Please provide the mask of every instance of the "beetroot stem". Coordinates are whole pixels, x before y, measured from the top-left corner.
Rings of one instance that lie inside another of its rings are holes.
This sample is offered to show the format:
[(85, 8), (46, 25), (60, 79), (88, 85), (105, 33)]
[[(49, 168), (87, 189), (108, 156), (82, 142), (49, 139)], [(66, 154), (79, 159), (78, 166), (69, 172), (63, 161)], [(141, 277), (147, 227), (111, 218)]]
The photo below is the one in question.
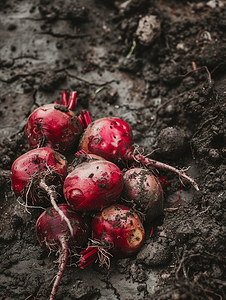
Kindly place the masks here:
[(82, 126), (83, 130), (85, 130), (92, 121), (90, 115), (91, 114), (87, 111), (81, 111), (81, 113), (79, 117), (78, 117)]
[(75, 107), (77, 103), (77, 92), (75, 91), (71, 93), (68, 101), (68, 109), (73, 110)]
[(50, 198), (51, 203), (53, 207), (58, 213), (61, 217), (61, 219), (65, 221), (67, 224), (70, 231), (72, 238), (73, 236), (73, 229), (71, 224), (69, 220), (65, 214), (63, 212), (57, 205), (55, 200), (56, 196), (56, 193), (53, 186), (49, 186), (45, 183), (43, 179), (41, 179), (40, 183), (40, 187), (42, 187), (48, 194)]
[(86, 268), (92, 263), (96, 260), (97, 257), (94, 257), (94, 258), (87, 262), (86, 261), (82, 262), (81, 261), (79, 265), (78, 265), (81, 269), (85, 269)]
[(80, 259), (80, 262), (78, 266), (82, 269), (84, 269), (97, 259), (98, 255), (98, 247), (94, 246), (91, 246), (85, 250), (81, 252), (82, 255)]
[(74, 154), (77, 156), (83, 155), (87, 155), (88, 157), (88, 154), (82, 149), (78, 151)]
[(199, 188), (196, 182), (185, 173), (167, 164), (157, 161), (147, 158), (140, 154), (134, 155), (131, 151), (128, 155), (127, 160), (134, 161), (134, 160), (148, 166), (149, 165), (153, 167), (160, 168), (171, 171), (177, 174), (181, 177), (189, 181), (194, 187), (198, 192), (199, 190)]
[(68, 258), (69, 250), (67, 249), (69, 249), (67, 241), (66, 242), (65, 237), (61, 237), (59, 240), (61, 245), (61, 249), (59, 259), (59, 269), (54, 282), (51, 293), (50, 298), (49, 300), (54, 300), (54, 297), (56, 293), (57, 288), (62, 277), (64, 273), (66, 266)]
[(68, 99), (69, 97), (67, 92), (65, 91), (63, 91), (62, 94), (62, 105), (66, 107), (68, 107)]

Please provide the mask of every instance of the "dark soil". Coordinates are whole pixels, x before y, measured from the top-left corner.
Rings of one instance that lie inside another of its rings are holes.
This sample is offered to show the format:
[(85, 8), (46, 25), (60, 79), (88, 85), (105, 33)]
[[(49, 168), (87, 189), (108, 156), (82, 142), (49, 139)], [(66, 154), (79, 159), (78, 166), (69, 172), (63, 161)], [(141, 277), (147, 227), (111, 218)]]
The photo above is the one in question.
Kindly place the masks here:
[[(62, 91), (78, 91), (77, 115), (84, 109), (90, 111), (92, 120), (107, 116), (115, 116), (124, 119), (132, 128), (137, 151), (187, 172), (199, 184), (199, 192), (186, 181), (182, 183), (176, 174), (163, 170), (153, 170), (160, 178), (164, 178), (164, 212), (151, 223), (145, 222), (146, 237), (144, 246), (137, 255), (124, 259), (111, 259), (110, 270), (95, 264), (82, 271), (76, 267), (77, 258), (72, 256), (57, 292), (56, 299), (101, 299), (139, 300), (144, 299), (226, 299), (226, 260), (225, 255), (226, 233), (226, 125), (225, 121), (226, 109), (226, 7), (224, 1), (170, 1), (132, 0), (126, 1), (62, 0), (5, 0), (0, 2), (0, 23), (1, 27), (0, 52), (0, 250), (0, 299), (48, 299), (53, 279), (57, 271), (56, 256), (42, 249), (36, 239), (35, 223), (43, 209), (26, 209), (12, 191), (10, 171), (12, 164), (17, 157), (30, 149), (24, 135), (24, 128), (28, 115), (38, 106), (60, 100)], [(155, 16), (145, 20), (152, 20), (152, 31), (147, 34), (148, 26), (137, 31), (144, 16)], [(66, 156), (72, 162), (76, 148)]]

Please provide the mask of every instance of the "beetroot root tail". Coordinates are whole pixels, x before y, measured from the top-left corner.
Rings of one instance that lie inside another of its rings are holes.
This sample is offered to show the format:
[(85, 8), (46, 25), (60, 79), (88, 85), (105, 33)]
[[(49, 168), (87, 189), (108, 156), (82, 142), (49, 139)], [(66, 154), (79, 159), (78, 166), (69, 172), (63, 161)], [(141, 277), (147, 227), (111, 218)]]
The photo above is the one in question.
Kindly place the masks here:
[(70, 231), (71, 236), (73, 237), (73, 229), (69, 219), (68, 218), (57, 205), (56, 203), (55, 196), (56, 195), (55, 191), (52, 187), (47, 185), (43, 179), (41, 179), (40, 183), (40, 187), (42, 187), (48, 194), (50, 198), (50, 201), (53, 207), (58, 213), (61, 217), (61, 219), (65, 221), (66, 222), (68, 227)]
[(182, 178), (188, 180), (194, 187), (198, 192), (199, 190), (199, 188), (197, 183), (190, 177), (184, 172), (175, 168), (174, 167), (164, 163), (154, 160), (147, 158), (140, 154), (134, 155), (132, 154), (134, 153), (129, 153), (126, 159), (130, 161), (134, 161), (134, 160), (147, 166), (151, 166), (156, 168), (160, 168), (162, 169), (171, 171), (177, 174)]
[(55, 294), (61, 279), (64, 273), (66, 266), (68, 258), (69, 251), (68, 249), (68, 245), (64, 238), (60, 241), (61, 243), (61, 250), (59, 258), (59, 269), (54, 282), (50, 296), (49, 300), (54, 300)]

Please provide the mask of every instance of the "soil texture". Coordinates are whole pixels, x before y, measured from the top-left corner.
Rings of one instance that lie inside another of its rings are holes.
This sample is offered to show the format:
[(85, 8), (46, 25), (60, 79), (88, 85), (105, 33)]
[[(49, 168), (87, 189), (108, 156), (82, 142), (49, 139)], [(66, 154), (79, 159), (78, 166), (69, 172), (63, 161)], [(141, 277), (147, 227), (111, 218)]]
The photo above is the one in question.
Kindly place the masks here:
[[(58, 268), (56, 255), (41, 248), (36, 237), (35, 226), (38, 217), (44, 210), (40, 208), (26, 208), (20, 198), (15, 197), (11, 184), (11, 167), (16, 158), (30, 150), (24, 131), (27, 117), (39, 106), (61, 100), (62, 91), (77, 91), (78, 102), (74, 111), (79, 117), (81, 110), (88, 110), (93, 121), (103, 117), (118, 117), (126, 121), (132, 129), (134, 141), (134, 152), (170, 165), (187, 173), (198, 185), (199, 190), (172, 171), (148, 167), (161, 179), (164, 195), (164, 209), (160, 216), (150, 222), (144, 219), (145, 241), (140, 251), (132, 257), (120, 259), (112, 258), (110, 268), (100, 267), (97, 262), (82, 270), (77, 267), (78, 255), (71, 255), (65, 272), (56, 293), (55, 300), (118, 300), (209, 299), (226, 300), (226, 122), (226, 1), (211, 1), (121, 0), (117, 1), (107, 0), (1, 0), (0, 7), (0, 221), (0, 299), (10, 300), (49, 299), (53, 280)], [(78, 148), (75, 146), (66, 156), (70, 164)]]

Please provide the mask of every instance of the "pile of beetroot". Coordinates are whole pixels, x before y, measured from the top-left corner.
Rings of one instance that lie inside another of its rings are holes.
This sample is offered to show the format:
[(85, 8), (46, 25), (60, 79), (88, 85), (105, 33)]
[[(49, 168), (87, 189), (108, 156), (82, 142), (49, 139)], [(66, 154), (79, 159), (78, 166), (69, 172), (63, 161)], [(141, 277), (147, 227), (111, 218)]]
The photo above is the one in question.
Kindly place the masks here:
[[(38, 219), (36, 225), (37, 238), (41, 246), (49, 250), (59, 253), (59, 269), (52, 287), (50, 299), (54, 299), (57, 288), (65, 270), (69, 252), (76, 252), (81, 255), (77, 266), (83, 269), (92, 263), (98, 260), (101, 265), (110, 266), (110, 255), (121, 258), (135, 254), (143, 244), (145, 236), (143, 221), (151, 222), (162, 213), (164, 200), (162, 187), (158, 178), (149, 170), (148, 166), (167, 169), (176, 173), (184, 179), (188, 180), (198, 189), (196, 183), (184, 173), (170, 166), (134, 153), (132, 131), (126, 122), (116, 117), (100, 119), (92, 122), (89, 113), (83, 110), (78, 118), (73, 111), (76, 104), (76, 92), (72, 92), (70, 96), (66, 92), (62, 92), (62, 105), (56, 103), (42, 106), (36, 109), (28, 118), (25, 131), (29, 144), (32, 149), (15, 160), (11, 169), (12, 186), (15, 194), (23, 200), (23, 204), (26, 208), (41, 207), (45, 209)], [(66, 157), (68, 150), (75, 150), (75, 160), (69, 165)], [(87, 218), (92, 220), (87, 224)]]

